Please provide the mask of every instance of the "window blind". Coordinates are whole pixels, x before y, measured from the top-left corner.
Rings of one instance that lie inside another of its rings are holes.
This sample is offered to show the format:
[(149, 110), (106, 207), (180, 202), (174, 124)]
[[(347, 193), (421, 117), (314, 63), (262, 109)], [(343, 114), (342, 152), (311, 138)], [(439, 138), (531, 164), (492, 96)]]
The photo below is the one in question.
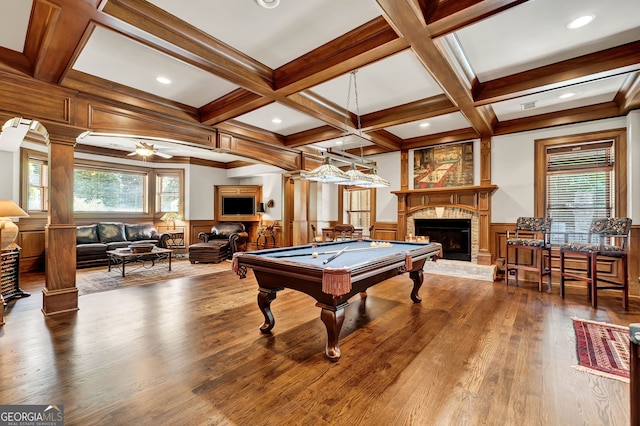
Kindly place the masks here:
[[(547, 158), (546, 177), (547, 181), (546, 208), (547, 215), (553, 219), (553, 232), (587, 233), (593, 217), (610, 217), (614, 215), (615, 198), (613, 189), (615, 182), (614, 168), (615, 160), (613, 141), (599, 141), (562, 147), (555, 147), (547, 150)], [(571, 240), (576, 241), (581, 237), (574, 235)], [(561, 240), (564, 236), (556, 235), (554, 239)]]

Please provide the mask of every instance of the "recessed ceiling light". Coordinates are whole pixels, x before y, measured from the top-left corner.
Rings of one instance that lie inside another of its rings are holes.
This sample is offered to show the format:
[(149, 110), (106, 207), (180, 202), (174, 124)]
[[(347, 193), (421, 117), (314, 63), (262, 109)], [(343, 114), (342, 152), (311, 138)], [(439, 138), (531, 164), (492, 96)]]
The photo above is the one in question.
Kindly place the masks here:
[(257, 3), (262, 7), (267, 9), (271, 9), (275, 8), (279, 5), (280, 1), (281, 0), (256, 0)]
[(588, 24), (594, 20), (595, 19), (595, 15), (590, 14), (592, 15), (588, 15), (582, 16), (570, 22), (567, 26), (568, 29), (576, 29), (584, 26)]
[(425, 128), (430, 126), (430, 123), (426, 122), (424, 122), (419, 125), (421, 128)]
[(167, 84), (165, 85), (171, 84), (171, 80), (169, 78), (162, 76), (158, 76), (157, 78), (156, 76), (156, 81), (162, 84)]
[(281, 124), (282, 122), (282, 120), (281, 119), (276, 117), (272, 119), (272, 123), (277, 124)]
[(560, 99), (564, 99), (569, 98), (575, 96), (575, 93), (571, 92), (567, 92), (569, 93), (565, 93), (559, 96)]
[(335, 141), (335, 145), (339, 146), (343, 145), (343, 139), (339, 139)]

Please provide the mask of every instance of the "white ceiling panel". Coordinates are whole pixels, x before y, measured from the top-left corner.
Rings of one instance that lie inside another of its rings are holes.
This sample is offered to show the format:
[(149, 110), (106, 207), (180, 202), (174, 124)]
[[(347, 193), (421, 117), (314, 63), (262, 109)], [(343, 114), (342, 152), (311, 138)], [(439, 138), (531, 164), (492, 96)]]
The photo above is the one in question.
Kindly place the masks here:
[[(174, 59), (144, 45), (129, 39), (115, 32), (96, 26), (89, 40), (74, 64), (73, 69), (143, 91), (194, 107), (200, 107), (237, 88), (238, 87), (222, 79), (183, 62)], [(156, 81), (157, 76), (164, 76), (171, 80), (171, 85), (165, 85)]]
[(325, 125), (326, 123), (310, 116), (287, 107), (278, 103), (273, 103), (266, 106), (240, 116), (235, 120), (285, 136)]
[(369, 0), (297, 0), (283, 0), (277, 8), (266, 9), (259, 6), (255, 0), (149, 0), (149, 2), (178, 17), (199, 29), (269, 67), (275, 69), (353, 29), (381, 15), (377, 2)]
[[(456, 33), (466, 56), (481, 82), (494, 79), (519, 72), (568, 59), (640, 39), (640, 0), (616, 0), (612, 1), (592, 0), (536, 0), (524, 3), (489, 19), (463, 29)], [(595, 15), (594, 21), (585, 27), (573, 30), (567, 29), (567, 24), (573, 20), (587, 14)]]
[[(442, 90), (425, 70), (412, 53), (407, 50), (357, 70), (356, 79), (358, 90), (358, 100), (361, 115), (441, 94)], [(349, 91), (349, 74), (345, 74), (312, 88), (312, 91), (343, 107), (347, 106), (347, 95)], [(350, 112), (356, 113), (355, 88), (352, 86), (349, 107)]]
[[(469, 123), (460, 112), (456, 112), (427, 119), (389, 127), (385, 129), (398, 137), (404, 139), (430, 135), (469, 127)], [(420, 126), (423, 124), (428, 124), (428, 126)]]
[(32, 0), (0, 0), (0, 10), (3, 11), (0, 15), (0, 46), (12, 50), (19, 52), (23, 51), (32, 5)]
[[(497, 103), (491, 106), (500, 121), (526, 117), (606, 102), (612, 101), (625, 80), (625, 76), (616, 76), (609, 78), (576, 85), (556, 90), (549, 91)], [(572, 96), (560, 98), (572, 94)]]
[[(358, 89), (358, 101), (361, 115), (441, 94), (442, 90), (430, 76), (411, 52), (407, 50), (357, 70), (356, 78)], [(346, 74), (314, 87), (312, 91), (342, 107), (346, 107), (349, 90), (349, 80), (350, 74)], [(350, 112), (356, 113), (355, 88), (352, 86), (349, 107)]]

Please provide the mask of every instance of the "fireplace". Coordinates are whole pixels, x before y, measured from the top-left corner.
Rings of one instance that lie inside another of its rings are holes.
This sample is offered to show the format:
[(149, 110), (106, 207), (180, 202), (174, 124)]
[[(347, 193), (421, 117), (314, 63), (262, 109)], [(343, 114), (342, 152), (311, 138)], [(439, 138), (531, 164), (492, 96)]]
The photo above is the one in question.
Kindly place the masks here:
[(458, 219), (445, 218), (441, 219), (414, 219), (414, 228), (416, 236), (428, 236), (430, 241), (442, 244), (443, 255), (442, 258), (453, 260), (471, 261), (471, 253), (472, 249), (471, 236), (471, 219)]

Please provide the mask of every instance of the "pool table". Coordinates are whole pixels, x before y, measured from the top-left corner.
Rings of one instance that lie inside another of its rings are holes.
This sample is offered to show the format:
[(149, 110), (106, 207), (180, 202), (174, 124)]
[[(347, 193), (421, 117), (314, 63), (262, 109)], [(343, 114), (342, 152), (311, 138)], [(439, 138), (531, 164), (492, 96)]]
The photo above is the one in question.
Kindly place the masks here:
[(333, 361), (337, 361), (341, 355), (338, 341), (344, 318), (344, 310), (348, 303), (348, 299), (357, 293), (365, 293), (367, 288), (407, 271), (414, 284), (410, 296), (413, 303), (419, 303), (421, 299), (418, 293), (423, 281), (422, 269), (426, 260), (435, 260), (441, 254), (441, 245), (437, 243), (427, 243), (392, 241), (377, 242), (348, 240), (334, 243), (314, 244), (241, 253), (235, 253), (233, 259), (233, 270), (242, 278), (246, 277), (247, 268), (253, 269), (259, 287), (258, 298), (258, 305), (265, 319), (259, 330), (265, 334), (270, 334), (275, 322), (270, 306), (279, 291), (288, 288), (300, 291), (314, 298), (321, 309), (320, 317), (327, 330), (326, 356)]

